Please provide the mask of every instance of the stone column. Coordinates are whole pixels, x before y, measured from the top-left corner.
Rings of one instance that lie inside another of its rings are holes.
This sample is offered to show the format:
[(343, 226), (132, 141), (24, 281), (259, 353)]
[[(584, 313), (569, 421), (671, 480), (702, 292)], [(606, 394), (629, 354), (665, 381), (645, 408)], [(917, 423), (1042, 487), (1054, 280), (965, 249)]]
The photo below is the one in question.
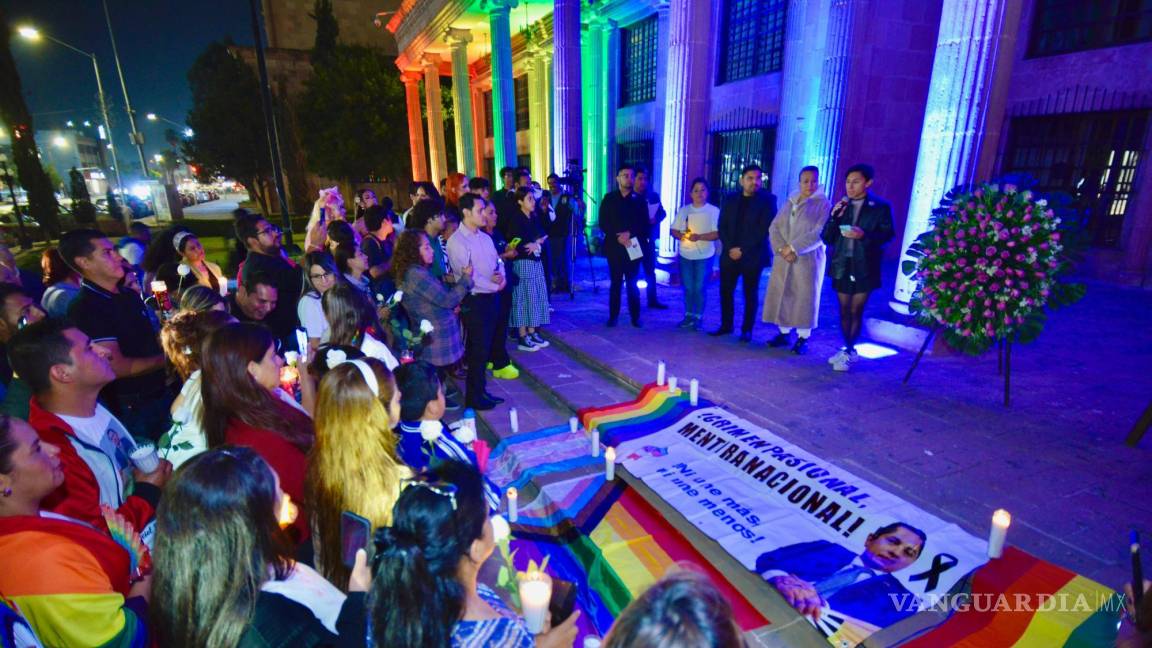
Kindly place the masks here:
[(710, 3), (706, 0), (671, 0), (669, 7), (667, 55), (666, 100), (663, 129), (663, 153), (660, 192), (665, 208), (669, 214), (661, 226), (662, 254), (669, 255), (675, 251), (674, 239), (667, 235), (674, 211), (686, 203), (691, 179), (704, 175), (706, 155), (706, 135), (709, 106), (709, 62), (710, 30), (701, 27), (711, 24)]
[(413, 181), (425, 181), (429, 180), (422, 120), (421, 115), (421, 107), (418, 83), (421, 77), (419, 73), (413, 72), (403, 72), (401, 78), (405, 88), (408, 127)]
[[(815, 163), (808, 156), (807, 142), (814, 134), (818, 112), (815, 98), (819, 95), (820, 75), (825, 48), (826, 22), (830, 0), (790, 0), (787, 5), (780, 114), (777, 130), (771, 188), (780, 200), (796, 189), (799, 170), (805, 165)], [(839, 180), (831, 175), (832, 169), (820, 167), (820, 181), (830, 199)]]
[(547, 53), (540, 47), (530, 53), (527, 65), (529, 92), (530, 126), (529, 135), (532, 176), (544, 186), (550, 165), (548, 139), (549, 129), (549, 120), (547, 110)]
[[(470, 89), (472, 94), (473, 116), (473, 133), (475, 146), (474, 155), (474, 163), (478, 175), (488, 177), (485, 165), (486, 151), (486, 111), (491, 110), (491, 105), (485, 105), (483, 90), (473, 85)], [(473, 80), (470, 72), (470, 81)], [(491, 182), (495, 179), (488, 178)]]
[[(607, 191), (604, 181), (607, 161), (602, 124), (602, 115), (605, 109), (604, 41), (606, 20), (594, 14), (588, 22), (584, 45), (586, 49), (588, 77), (587, 82), (588, 96), (585, 97), (584, 126), (585, 145), (584, 154), (587, 170), (585, 176), (586, 188), (597, 202)], [(593, 225), (597, 217), (596, 211), (590, 208), (588, 222), (589, 226)]]
[(440, 59), (438, 55), (432, 54), (427, 54), (422, 58), (425, 86), (425, 98), (428, 132), (430, 171), (433, 183), (438, 187), (440, 182), (447, 174), (446, 148), (444, 136), (444, 127), (442, 115), (442, 103), (439, 72)]
[(833, 182), (838, 176), (838, 162), (849, 78), (853, 33), (859, 0), (832, 0), (828, 15), (826, 48), (822, 66), (816, 129), (813, 141), (809, 142), (811, 150), (810, 163), (818, 166), (823, 178)]
[[(486, 0), (489, 13), (491, 41), (491, 63), (493, 90), (493, 107), (494, 152), (496, 171), (505, 166), (515, 166), (517, 157), (513, 72), (512, 64), (510, 14), (511, 10), (518, 6), (518, 0)], [(499, 183), (499, 178), (493, 178), (494, 185)]]
[[(907, 248), (922, 233), (929, 229), (931, 213), (945, 193), (955, 186), (975, 181), (985, 134), (988, 109), (993, 100), (998, 55), (1012, 57), (1012, 47), (1003, 48), (1005, 15), (1011, 0), (944, 0), (937, 44), (926, 104), (918, 157), (901, 250), (901, 263), (908, 259)], [(904, 313), (917, 284), (912, 279), (898, 271), (892, 307)]]
[(458, 169), (471, 177), (477, 175), (477, 168), (475, 164), (473, 124), (473, 118), (467, 48), (473, 37), (468, 30), (449, 28), (445, 40), (451, 45), (452, 79), (452, 94), (455, 117), (454, 126), (457, 165)]
[(582, 167), (582, 146), (581, 99), (580, 0), (555, 0), (553, 16), (553, 56), (555, 139), (553, 169), (562, 176), (569, 160), (574, 158)]

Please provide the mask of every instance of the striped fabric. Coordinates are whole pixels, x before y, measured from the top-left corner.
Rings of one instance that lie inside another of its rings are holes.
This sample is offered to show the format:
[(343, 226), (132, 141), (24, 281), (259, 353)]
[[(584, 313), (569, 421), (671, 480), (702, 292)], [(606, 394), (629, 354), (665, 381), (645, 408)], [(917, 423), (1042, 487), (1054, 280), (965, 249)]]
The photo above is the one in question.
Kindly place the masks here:
[(512, 305), (509, 322), (510, 327), (537, 327), (549, 324), (550, 320), (548, 291), (542, 264), (539, 260), (517, 259), (512, 262), (517, 279), (513, 288)]
[(451, 644), (453, 648), (531, 648), (536, 645), (534, 639), (527, 629), (522, 618), (509, 608), (495, 592), (483, 584), (478, 584), (477, 589), (478, 596), (487, 603), (499, 614), (501, 618), (476, 621), (459, 621), (454, 628)]

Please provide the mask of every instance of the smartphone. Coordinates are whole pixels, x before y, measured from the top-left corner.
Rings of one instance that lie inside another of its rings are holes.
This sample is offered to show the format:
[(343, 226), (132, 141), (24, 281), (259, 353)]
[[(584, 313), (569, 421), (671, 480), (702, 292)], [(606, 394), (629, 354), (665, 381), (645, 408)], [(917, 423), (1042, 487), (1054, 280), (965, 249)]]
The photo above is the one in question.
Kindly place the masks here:
[(301, 362), (308, 362), (308, 353), (310, 349), (306, 330), (299, 326), (295, 331), (297, 346)]
[(552, 592), (549, 607), (552, 627), (556, 627), (569, 617), (574, 612), (576, 601), (577, 587), (575, 583), (559, 579), (552, 578)]
[(515, 237), (507, 244), (514, 248), (518, 248), (522, 241), (521, 237)]
[(356, 553), (360, 549), (368, 550), (371, 533), (371, 522), (365, 518), (349, 511), (343, 511), (341, 517), (341, 541), (343, 565), (351, 569), (355, 564)]
[(322, 207), (319, 214), (319, 224), (324, 225), (326, 221), (326, 208)]

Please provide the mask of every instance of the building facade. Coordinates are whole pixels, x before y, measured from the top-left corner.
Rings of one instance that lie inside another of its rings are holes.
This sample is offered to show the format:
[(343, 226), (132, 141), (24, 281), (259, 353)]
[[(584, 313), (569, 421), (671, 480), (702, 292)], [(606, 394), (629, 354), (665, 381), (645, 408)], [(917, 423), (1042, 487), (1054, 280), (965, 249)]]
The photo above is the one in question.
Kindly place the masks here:
[[(780, 197), (794, 190), (799, 168), (814, 163), (831, 198), (840, 195), (843, 170), (855, 162), (870, 162), (877, 170), (874, 192), (892, 201), (904, 242), (889, 251), (894, 258), (927, 227), (930, 211), (953, 186), (1008, 175), (1030, 175), (1041, 190), (1066, 192), (1093, 245), (1083, 272), (1121, 283), (1152, 286), (1152, 171), (1146, 161), (1152, 136), (1152, 7), (1147, 2), (1030, 0), (556, 0), (404, 0), (386, 25), (397, 41), (397, 64), (405, 79), (413, 178), (438, 181), (452, 170), (492, 178), (501, 166), (527, 165), (536, 177), (584, 168), (587, 198), (594, 201), (614, 187), (614, 169), (625, 162), (646, 166), (669, 212), (685, 202), (689, 180), (700, 175), (711, 181), (714, 199), (735, 188), (741, 166), (754, 162), (766, 169), (766, 184)], [(439, 108), (442, 86), (450, 86), (454, 118), (450, 133)], [(907, 301), (913, 286), (901, 280), (894, 301)], [(448, 147), (453, 150), (460, 169), (447, 169)], [(671, 256), (674, 242), (664, 235), (661, 252)]]

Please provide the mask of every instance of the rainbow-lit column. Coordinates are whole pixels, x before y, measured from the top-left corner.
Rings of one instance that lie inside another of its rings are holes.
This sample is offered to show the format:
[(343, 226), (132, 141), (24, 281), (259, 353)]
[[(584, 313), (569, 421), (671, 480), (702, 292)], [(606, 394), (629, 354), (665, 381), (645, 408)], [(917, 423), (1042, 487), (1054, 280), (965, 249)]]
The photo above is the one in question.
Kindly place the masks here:
[[(817, 118), (822, 64), (830, 0), (790, 0), (787, 7), (781, 88), (780, 117), (777, 130), (773, 168), (772, 191), (782, 200), (796, 189), (799, 169), (816, 161), (809, 156), (808, 140), (813, 139)], [(836, 180), (828, 175), (829, 169), (821, 168), (821, 182), (825, 187), (836, 186)]]
[(408, 125), (412, 171), (412, 178), (417, 181), (428, 181), (428, 168), (426, 158), (419, 89), (420, 74), (415, 72), (403, 72), (401, 78), (405, 89), (407, 120)]
[[(517, 157), (514, 93), (511, 42), (510, 11), (518, 6), (518, 0), (486, 0), (486, 6), (489, 12), (491, 45), (492, 97), (493, 104), (492, 108), (495, 166), (497, 171), (504, 166), (516, 166)], [(499, 178), (492, 179), (498, 183)]]
[(449, 28), (446, 35), (446, 40), (451, 46), (452, 82), (452, 93), (454, 113), (454, 129), (457, 165), (459, 170), (471, 177), (477, 174), (474, 151), (473, 126), (473, 119), (467, 49), (468, 45), (472, 40), (471, 32), (463, 29)]
[(812, 153), (810, 163), (819, 167), (822, 176), (829, 186), (836, 182), (846, 98), (848, 87), (854, 28), (857, 17), (861, 11), (860, 0), (832, 0), (828, 13), (826, 48), (823, 60), (817, 117), (816, 130), (810, 142)]
[(432, 54), (425, 54), (422, 59), (425, 85), (425, 102), (428, 128), (429, 158), (432, 182), (438, 186), (441, 180), (447, 176), (447, 170), (446, 147), (444, 135), (444, 126), (442, 114), (442, 102), (439, 71), (440, 59), (438, 55)]
[[(711, 7), (707, 0), (671, 0), (668, 7), (667, 73), (666, 80), (660, 192), (665, 208), (671, 213), (687, 202), (688, 182), (694, 177), (704, 175), (706, 156), (706, 135), (710, 93), (709, 80), (709, 31), (699, 27), (709, 24)], [(675, 252), (674, 239), (667, 235), (671, 218), (666, 218), (661, 228), (662, 256), (669, 256)]]
[(548, 78), (547, 71), (550, 66), (548, 50), (544, 47), (532, 46), (527, 63), (529, 94), (529, 145), (532, 175), (543, 185), (550, 168), (549, 134), (550, 126), (547, 97), (548, 93)]
[(579, 163), (584, 159), (582, 155), (580, 29), (580, 0), (555, 0), (553, 15), (553, 70), (554, 88), (553, 111), (555, 121), (553, 154), (554, 152), (553, 168), (557, 173), (563, 175), (569, 161), (574, 159)]
[[(607, 108), (607, 74), (605, 62), (605, 41), (612, 27), (611, 22), (594, 12), (588, 20), (584, 43), (588, 74), (584, 76), (585, 89), (584, 132), (585, 140), (584, 159), (587, 165), (586, 190), (598, 202), (608, 190), (606, 183), (608, 155), (604, 125), (604, 114)], [(596, 209), (590, 205), (587, 221), (589, 229), (595, 225), (598, 214)]]
[[(919, 152), (901, 251), (901, 263), (908, 258), (907, 249), (929, 226), (931, 213), (945, 193), (955, 186), (977, 180), (982, 144), (986, 131), (989, 104), (994, 101), (994, 82), (999, 54), (1011, 61), (1011, 47), (1002, 49), (1004, 40), (1014, 38), (1003, 28), (1007, 11), (1018, 12), (1019, 8), (1009, 8), (1010, 0), (944, 0), (940, 22), (940, 28), (925, 109)], [(898, 271), (892, 307), (899, 312), (907, 312), (907, 305), (916, 287), (912, 279)]]

